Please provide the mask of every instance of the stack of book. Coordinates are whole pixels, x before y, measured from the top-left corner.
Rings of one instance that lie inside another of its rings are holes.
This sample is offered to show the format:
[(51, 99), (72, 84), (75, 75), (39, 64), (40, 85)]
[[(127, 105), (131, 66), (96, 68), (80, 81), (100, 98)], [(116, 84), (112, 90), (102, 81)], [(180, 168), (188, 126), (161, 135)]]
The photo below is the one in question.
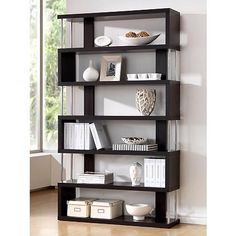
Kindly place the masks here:
[(84, 174), (80, 174), (77, 179), (77, 183), (97, 184), (108, 184), (113, 182), (113, 173), (101, 172), (85, 172)]
[(95, 146), (94, 141), (92, 137), (92, 134), (89, 127), (89, 123), (65, 123), (64, 126), (64, 148), (66, 149), (70, 149), (87, 150), (94, 149)]
[(174, 50), (170, 49), (172, 50), (168, 50), (168, 66), (167, 64), (168, 72), (168, 80), (170, 80), (179, 81), (180, 79), (180, 70), (179, 72), (180, 64), (180, 55), (178, 51)]
[(95, 148), (95, 146), (98, 150), (100, 149), (104, 149), (111, 148), (111, 145), (107, 134), (102, 124), (96, 123), (88, 124), (90, 123), (65, 123), (64, 126), (64, 149), (68, 149), (87, 150), (91, 150)]
[(113, 144), (112, 146), (112, 150), (117, 151), (156, 151), (158, 149), (158, 145), (156, 144)]
[(144, 186), (148, 187), (152, 187), (165, 188), (165, 159), (159, 159), (149, 158), (145, 158), (144, 161)]

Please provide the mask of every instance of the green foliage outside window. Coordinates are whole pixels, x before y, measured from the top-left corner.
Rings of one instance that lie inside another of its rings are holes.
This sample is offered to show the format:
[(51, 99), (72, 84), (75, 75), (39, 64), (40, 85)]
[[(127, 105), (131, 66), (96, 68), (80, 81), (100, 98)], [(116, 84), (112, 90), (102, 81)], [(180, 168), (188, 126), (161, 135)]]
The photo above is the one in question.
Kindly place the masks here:
[(46, 79), (45, 88), (45, 139), (46, 145), (49, 147), (55, 146), (55, 143), (57, 143), (57, 117), (61, 110), (61, 106), (60, 89), (57, 85), (58, 78), (57, 69), (57, 50), (61, 45), (61, 27), (60, 22), (57, 18), (57, 15), (65, 13), (65, 0), (47, 0), (45, 5), (46, 17), (45, 36), (44, 56), (45, 60), (45, 81)]
[[(57, 18), (57, 15), (65, 13), (65, 0), (47, 0), (43, 1), (44, 9), (43, 15), (44, 19), (43, 31), (44, 35), (43, 47), (44, 75), (44, 99), (43, 103), (44, 107), (44, 148), (48, 149), (53, 148), (55, 149), (57, 141), (57, 117), (61, 110), (61, 100), (60, 89), (57, 85), (58, 78), (57, 69), (57, 51), (58, 47), (61, 47), (61, 27), (60, 22)], [(39, 85), (39, 73), (37, 64), (39, 63), (39, 52), (37, 49), (38, 40), (36, 35), (39, 34), (39, 28), (37, 28), (37, 14), (39, 14), (39, 1), (35, 0), (31, 0), (30, 13), (31, 13), (30, 22), (31, 32), (30, 39), (31, 54), (30, 77), (30, 130), (31, 150), (33, 144), (37, 138), (37, 119), (39, 115), (36, 108), (39, 105), (37, 89)]]

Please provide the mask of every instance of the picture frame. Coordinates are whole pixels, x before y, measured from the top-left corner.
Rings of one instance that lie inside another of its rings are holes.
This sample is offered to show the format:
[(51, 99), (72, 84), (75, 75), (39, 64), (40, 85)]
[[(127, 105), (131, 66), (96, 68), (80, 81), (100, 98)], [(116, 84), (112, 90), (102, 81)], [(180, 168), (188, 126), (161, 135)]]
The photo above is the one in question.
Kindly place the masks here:
[(104, 55), (103, 57), (102, 55), (100, 74), (100, 81), (120, 81), (121, 72), (121, 68), (122, 56), (120, 55)]

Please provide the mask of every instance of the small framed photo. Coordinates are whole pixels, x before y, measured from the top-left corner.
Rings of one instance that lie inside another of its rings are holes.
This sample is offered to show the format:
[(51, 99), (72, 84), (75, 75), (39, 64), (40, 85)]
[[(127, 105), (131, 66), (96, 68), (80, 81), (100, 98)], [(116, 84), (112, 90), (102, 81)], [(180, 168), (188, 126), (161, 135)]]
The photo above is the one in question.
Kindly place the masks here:
[(100, 81), (120, 81), (121, 71), (121, 61), (122, 59), (121, 55), (108, 55), (102, 57), (100, 75)]

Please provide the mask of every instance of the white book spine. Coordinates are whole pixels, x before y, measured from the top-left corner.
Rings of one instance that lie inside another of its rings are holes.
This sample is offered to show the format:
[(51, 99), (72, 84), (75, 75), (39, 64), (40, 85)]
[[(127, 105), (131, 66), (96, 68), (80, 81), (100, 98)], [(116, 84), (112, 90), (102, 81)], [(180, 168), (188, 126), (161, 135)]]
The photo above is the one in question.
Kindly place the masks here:
[(84, 150), (89, 150), (89, 140), (88, 133), (87, 129), (88, 123), (84, 123)]
[(151, 173), (151, 179), (150, 183), (151, 181), (151, 186), (154, 187), (155, 187), (155, 178), (156, 174), (155, 171), (156, 173), (155, 159), (150, 159)]
[(149, 163), (149, 159), (145, 158), (147, 159), (144, 159), (144, 186), (149, 187), (150, 185), (150, 172), (149, 168), (150, 170)]
[(163, 188), (165, 188), (165, 159), (161, 159), (160, 162), (161, 160), (161, 166), (160, 164), (161, 168), (161, 182), (160, 186)]
[(95, 145), (97, 149), (101, 149), (101, 144), (99, 140), (98, 134), (94, 123), (93, 123), (89, 125), (93, 138), (94, 139)]
[(68, 145), (68, 123), (65, 123), (64, 126), (64, 149), (68, 149), (69, 148)]
[(144, 159), (144, 186), (148, 186), (148, 178), (147, 173), (148, 175), (147, 167), (148, 169), (147, 164), (147, 159)]
[(161, 159), (157, 159), (155, 160), (156, 162), (156, 187), (161, 187), (161, 161), (160, 163)]
[(74, 136), (73, 141), (74, 139), (73, 145), (73, 149), (80, 149), (80, 138), (79, 134), (80, 136), (79, 130), (79, 126), (80, 124), (78, 123), (73, 124), (74, 128), (73, 126), (74, 132)]
[(69, 149), (73, 149), (74, 145), (74, 124), (73, 123), (69, 123), (69, 145), (68, 143)]

